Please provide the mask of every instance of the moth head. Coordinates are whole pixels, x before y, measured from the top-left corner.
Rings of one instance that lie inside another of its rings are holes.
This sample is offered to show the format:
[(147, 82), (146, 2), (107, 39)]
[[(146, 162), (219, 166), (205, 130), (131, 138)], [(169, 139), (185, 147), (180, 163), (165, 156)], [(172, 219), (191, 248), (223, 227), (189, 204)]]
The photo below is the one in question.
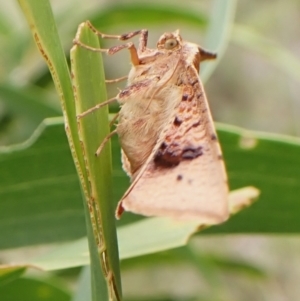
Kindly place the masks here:
[(178, 49), (180, 48), (182, 43), (182, 39), (179, 33), (179, 30), (174, 31), (176, 32), (170, 33), (164, 33), (160, 38), (157, 43), (157, 49), (162, 50), (173, 50)]

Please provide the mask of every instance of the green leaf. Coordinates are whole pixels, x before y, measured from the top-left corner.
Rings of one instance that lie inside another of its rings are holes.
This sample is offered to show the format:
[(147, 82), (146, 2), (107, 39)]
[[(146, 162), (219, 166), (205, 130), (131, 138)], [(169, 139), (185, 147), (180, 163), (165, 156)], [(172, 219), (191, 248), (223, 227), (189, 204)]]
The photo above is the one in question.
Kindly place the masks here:
[[(34, 39), (41, 54), (48, 65), (50, 71), (57, 91), (60, 97), (64, 116), (69, 120), (69, 117), (75, 115), (73, 91), (69, 71), (63, 49), (60, 42), (55, 22), (50, 4), (47, 0), (42, 1), (36, 0), (19, 0), (20, 5), (29, 24)], [(73, 121), (69, 126), (73, 135), (76, 135), (77, 131), (77, 124)]]
[[(82, 177), (84, 162), (79, 150), (81, 150), (79, 141), (77, 125), (75, 109), (75, 103), (70, 74), (62, 46), (58, 34), (52, 10), (48, 0), (41, 1), (37, 0), (19, 0), (19, 3), (29, 24), (34, 40), (40, 52), (47, 64), (51, 74), (58, 94), (60, 98), (61, 105), (65, 123), (65, 127), (74, 162), (77, 169), (78, 174)], [(84, 192), (87, 188), (83, 188)]]
[[(30, 140), (23, 144), (0, 149), (0, 227), (6, 235), (0, 240), (1, 248), (17, 247), (41, 243), (71, 240), (79, 238), (85, 234), (85, 227), (79, 186), (74, 166), (72, 162), (64, 132), (62, 118), (45, 119)], [(300, 172), (298, 167), (300, 144), (299, 139), (247, 131), (234, 127), (219, 125), (219, 136), (222, 146), (232, 189), (252, 184), (261, 190), (260, 201), (223, 225), (207, 229), (204, 233), (220, 232), (225, 233), (298, 233), (300, 229), (300, 224), (298, 216), (299, 204), (297, 196), (300, 192), (299, 184)], [(113, 178), (121, 184), (114, 187), (114, 204), (126, 188), (127, 177), (121, 170), (119, 147), (117, 141), (113, 139), (113, 159), (114, 163)], [(240, 147), (248, 141), (254, 143), (255, 147), (251, 148)]]
[(36, 244), (56, 242), (75, 239), (84, 236), (86, 233), (81, 196), (78, 179), (72, 159), (64, 130), (63, 119), (59, 117), (44, 120), (29, 139), (23, 143), (13, 146), (0, 148), (0, 226), (2, 233), (6, 233), (0, 240), (0, 249)]
[(17, 279), (21, 276), (23, 275), (26, 270), (27, 267), (23, 265), (9, 265), (5, 266), (2, 266), (0, 270), (0, 287), (7, 284), (8, 283)]
[(70, 294), (66, 290), (49, 282), (31, 278), (20, 278), (4, 286), (0, 286), (0, 293), (1, 299), (6, 301), (11, 300), (34, 301), (69, 301), (70, 299)]
[(61, 110), (50, 105), (50, 101), (40, 89), (29, 87), (25, 89), (7, 84), (0, 84), (0, 101), (1, 106), (0, 119), (0, 136), (1, 138), (0, 143), (6, 145), (22, 141), (29, 138), (38, 125), (47, 117), (61, 116)]
[[(117, 300), (121, 294), (121, 290), (115, 227), (112, 207), (109, 202), (110, 198), (110, 161), (108, 149), (106, 156), (106, 161), (95, 160), (90, 151), (94, 146), (94, 133), (100, 138), (105, 136), (105, 131), (97, 132), (88, 132), (92, 125), (96, 123), (95, 130), (99, 125), (98, 120), (94, 118), (94, 123), (82, 121), (81, 128), (81, 137), (78, 136), (77, 124), (72, 87), (70, 80), (70, 75), (58, 36), (55, 23), (49, 2), (32, 0), (26, 1), (19, 0), (21, 6), (27, 18), (35, 40), (40, 51), (48, 65), (58, 92), (60, 96), (66, 124), (66, 130), (70, 146), (81, 183), (82, 191), (87, 201), (97, 205), (91, 212), (93, 206), (86, 204), (86, 217), (92, 265), (93, 300), (98, 300), (106, 292), (100, 292), (97, 283), (107, 277), (108, 286), (112, 286), (108, 292), (115, 290)], [(82, 109), (82, 105), (90, 105), (98, 100), (99, 91), (94, 88), (98, 85), (97, 79), (101, 78), (104, 86), (103, 73), (100, 72), (99, 65), (94, 65), (93, 60), (101, 57), (95, 55), (92, 60), (92, 71), (94, 83), (83, 80), (90, 76), (90, 67), (86, 65), (83, 58), (79, 58), (80, 50), (73, 49), (73, 69), (75, 93), (78, 101), (77, 110)], [(99, 113), (97, 118), (102, 118), (103, 125), (107, 124), (107, 118), (103, 120), (104, 114)], [(98, 93), (90, 100), (90, 91)], [(82, 154), (81, 145), (81, 139), (85, 148)], [(85, 98), (91, 101), (86, 103), (81, 100)], [(89, 175), (96, 176), (90, 181)], [(95, 179), (100, 179), (95, 186)], [(101, 271), (100, 260), (102, 264), (103, 271)], [(106, 201), (99, 202), (101, 198)], [(94, 40), (98, 40), (95, 35)]]
[[(5, 148), (0, 148), (0, 227), (6, 235), (1, 240), (1, 248), (14, 247), (42, 243), (76, 239), (84, 235), (85, 231), (79, 186), (65, 136), (62, 121), (59, 117), (55, 119), (46, 119), (29, 141), (23, 144)], [(223, 125), (218, 127), (219, 136), (223, 149), (231, 186), (232, 189), (248, 185), (254, 185), (262, 191), (260, 201), (250, 208), (239, 214), (223, 225), (208, 229), (203, 233), (298, 233), (300, 229), (300, 224), (298, 216), (299, 206), (298, 200), (300, 172), (298, 167), (300, 144), (299, 139), (247, 131), (237, 128)], [(114, 204), (126, 188), (127, 178), (121, 170), (119, 149), (116, 140), (113, 140), (113, 160), (115, 164), (113, 171), (113, 178), (123, 184), (114, 186), (115, 197)], [(247, 140), (251, 147), (245, 148)]]
[[(120, 253), (120, 258), (125, 259), (166, 250), (179, 247), (186, 245), (190, 237), (196, 232), (204, 229), (210, 225), (201, 224), (197, 221), (187, 222), (182, 222), (171, 220), (167, 218), (149, 218), (118, 228), (118, 234)], [(49, 253), (34, 260), (29, 264), (48, 271), (73, 267), (89, 264), (89, 256), (86, 238), (60, 246)], [(235, 214), (245, 207), (250, 205), (258, 196), (258, 191), (250, 187), (238, 190), (230, 193), (230, 213)], [(242, 203), (242, 207), (238, 206)]]
[(20, 114), (21, 113), (29, 118), (34, 120), (37, 125), (42, 122), (42, 120), (48, 117), (61, 116), (61, 110), (50, 105), (50, 100), (46, 103), (45, 95), (42, 91), (36, 88), (30, 87), (32, 88), (21, 89), (18, 87), (7, 84), (0, 84), (0, 96), (2, 101), (12, 110)]
[[(81, 183), (82, 192), (85, 198), (92, 202), (95, 189), (90, 188), (87, 173), (91, 170), (86, 170), (84, 158), (81, 147), (80, 138), (78, 132), (73, 91), (70, 75), (61, 44), (58, 35), (51, 7), (48, 1), (28, 0), (18, 0), (30, 25), (30, 28), (39, 50), (47, 63), (60, 98), (65, 122), (65, 126), (69, 144)], [(111, 241), (116, 235), (114, 226), (112, 230), (103, 229), (104, 234), (98, 238), (98, 234), (93, 231), (95, 225), (92, 216), (97, 210), (90, 212), (88, 205), (84, 202), (86, 215), (87, 229), (87, 233), (89, 238), (90, 252), (93, 260), (92, 271), (92, 276), (93, 300), (98, 300), (107, 294), (107, 290), (104, 292), (99, 289), (98, 282), (104, 282), (106, 278), (109, 292), (115, 291), (117, 297), (121, 295), (120, 282), (120, 278), (116, 261), (111, 259), (114, 254), (113, 259), (118, 258), (117, 253), (108, 240), (108, 235), (112, 235)], [(102, 177), (102, 184), (101, 188), (108, 182), (105, 177)], [(98, 240), (101, 240), (103, 245), (99, 246)], [(96, 204), (97, 204), (99, 193), (96, 197)], [(107, 195), (107, 189), (102, 192)], [(98, 216), (96, 216), (96, 221), (98, 224)], [(101, 228), (101, 223), (96, 227)], [(102, 271), (101, 269), (100, 260), (102, 264)]]
[(300, 192), (300, 177), (299, 160), (300, 140), (297, 138), (267, 133), (252, 132), (236, 127), (223, 124), (219, 133), (220, 142), (224, 151), (224, 156), (227, 168), (231, 189), (235, 189), (247, 185), (252, 185), (261, 191), (260, 200), (248, 209), (235, 216), (221, 226), (208, 229), (204, 232), (208, 234), (215, 233), (300, 233), (300, 221), (298, 215), (300, 204), (298, 196)]
[[(249, 183), (261, 189), (262, 193), (260, 201), (222, 225), (213, 227), (204, 231), (204, 233), (298, 233), (300, 228), (298, 215), (299, 205), (297, 201), (300, 173), (298, 166), (300, 143), (299, 139), (268, 134), (261, 134), (223, 125), (219, 127), (219, 136), (223, 148), (232, 188), (239, 187)], [(14, 169), (11, 170), (11, 177), (7, 174), (0, 181), (3, 185), (0, 206), (11, 204), (11, 208), (1, 208), (0, 213), (4, 213), (0, 218), (1, 230), (9, 217), (11, 221), (10, 226), (5, 228), (7, 235), (8, 243), (16, 242), (16, 227), (14, 204), (19, 204), (18, 199), (13, 200), (17, 186), (20, 190), (20, 197), (25, 194), (23, 189), (34, 196), (36, 192), (36, 185), (31, 186), (33, 182), (28, 180), (32, 171), (36, 171), (35, 177), (39, 176), (42, 172), (29, 167), (41, 154), (36, 168), (43, 168), (49, 160), (49, 153), (39, 150), (43, 147), (49, 151), (57, 150), (51, 155), (62, 159), (52, 169), (52, 171), (70, 169), (66, 164), (68, 156), (67, 145), (62, 126), (58, 121), (50, 123), (49, 119), (32, 141), (36, 142), (28, 148), (30, 144), (13, 147), (7, 153), (0, 156), (3, 162), (10, 160), (10, 166), (18, 166), (23, 168), (22, 164), (14, 164), (15, 160), (19, 161), (20, 156), (26, 158), (24, 172), (18, 172), (19, 179), (14, 177)], [(53, 199), (63, 207), (54, 207), (49, 208), (41, 206), (35, 214), (27, 216), (25, 210), (21, 210), (24, 230), (29, 240), (40, 232), (44, 233), (50, 230), (56, 236), (61, 230), (52, 231), (61, 218), (60, 227), (64, 225), (64, 213), (70, 211), (74, 203), (68, 203), (69, 207), (64, 208), (59, 194)], [(76, 245), (71, 246), (66, 253), (71, 262), (66, 261), (66, 267), (86, 263), (88, 256), (85, 242), (81, 242)], [(128, 229), (132, 228), (134, 232), (140, 229), (145, 234), (145, 230), (140, 223), (148, 223), (148, 228), (163, 229), (163, 224), (152, 223), (153, 219), (146, 219), (136, 224), (128, 225)], [(138, 235), (130, 232), (123, 237), (120, 231), (120, 241), (126, 242), (138, 253), (129, 256), (136, 256), (141, 251), (132, 245)], [(54, 184), (61, 185), (61, 192), (69, 186), (67, 181), (62, 184), (60, 179), (50, 175), (52, 182), (47, 181), (47, 174), (45, 174), (46, 179), (41, 181), (48, 183), (49, 187), (45, 191), (53, 191), (49, 188)], [(167, 231), (165, 239), (159, 238), (165, 245), (165, 249), (179, 245), (172, 244), (172, 238)], [(6, 197), (3, 193), (3, 189), (13, 184), (14, 189), (10, 189), (11, 195), (11, 202), (6, 202)], [(33, 217), (43, 214), (43, 218), (35, 221), (35, 226), (26, 230), (26, 225)], [(55, 260), (60, 261), (63, 257), (57, 254), (53, 256), (54, 264), (48, 257), (49, 269), (55, 268)], [(70, 222), (67, 228), (70, 232), (78, 223)], [(120, 249), (122, 258), (128, 257), (124, 250), (121, 242)], [(78, 250), (78, 254), (82, 254), (82, 259), (72, 255), (72, 250)], [(114, 176), (120, 176), (120, 165), (114, 172)], [(49, 221), (43, 224), (45, 213), (49, 214)], [(118, 148), (114, 147), (114, 157), (119, 157)], [(29, 206), (31, 212), (37, 205)], [(73, 168), (72, 162), (69, 157), (69, 165)], [(66, 200), (73, 198), (65, 194)], [(0, 164), (6, 171), (10, 169)], [(180, 232), (170, 231), (178, 235)], [(65, 239), (71, 237), (66, 234)], [(73, 167), (74, 178), (76, 173)], [(53, 144), (54, 140), (58, 144)], [(56, 237), (52, 237), (53, 242)], [(4, 174), (1, 170), (0, 175)], [(150, 243), (149, 248), (153, 247)], [(54, 216), (55, 220), (51, 221)]]
[[(108, 285), (112, 286), (109, 290), (110, 292), (118, 288), (115, 292), (118, 300), (121, 298), (121, 287), (119, 266), (118, 249), (113, 205), (111, 201), (112, 197), (111, 188), (111, 159), (110, 142), (108, 142), (101, 153), (99, 158), (95, 156), (95, 152), (99, 146), (99, 142), (104, 140), (109, 133), (108, 106), (79, 120), (79, 137), (81, 144), (85, 165), (84, 181), (88, 187), (88, 195), (86, 200), (88, 207), (87, 214), (90, 214), (96, 246), (97, 252), (92, 253), (91, 262), (93, 268), (96, 262), (100, 259), (107, 276)], [(71, 60), (73, 84), (76, 98), (76, 107), (77, 115), (107, 99), (105, 88), (105, 82), (102, 59), (101, 55), (96, 52), (89, 51), (79, 46), (75, 46), (71, 51)], [(76, 37), (77, 41), (95, 48), (100, 48), (98, 38), (90, 28), (87, 23), (82, 23), (79, 27)], [(89, 240), (94, 238), (89, 237)]]
[[(40, 52), (47, 64), (53, 79), (57, 91), (60, 98), (65, 123), (65, 128), (73, 158), (78, 174), (81, 178), (84, 171), (84, 164), (82, 156), (80, 156), (80, 146), (76, 118), (74, 118), (75, 114), (75, 103), (70, 74), (62, 46), (60, 42), (53, 14), (50, 4), (48, 0), (41, 1), (37, 0), (19, 0), (19, 3), (27, 20), (35, 42)], [(86, 184), (83, 188), (86, 194)]]

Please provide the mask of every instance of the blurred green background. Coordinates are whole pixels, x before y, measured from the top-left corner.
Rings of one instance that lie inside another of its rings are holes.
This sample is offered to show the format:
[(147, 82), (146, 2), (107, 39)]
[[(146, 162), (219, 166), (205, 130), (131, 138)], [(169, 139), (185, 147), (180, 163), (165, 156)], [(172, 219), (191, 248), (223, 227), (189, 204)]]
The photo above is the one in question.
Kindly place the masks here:
[[(215, 121), (236, 125), (247, 129), (296, 136), (300, 136), (300, 41), (300, 1), (257, 1), (238, 0), (227, 47), (217, 67), (205, 85), (208, 98)], [(299, 281), (300, 273), (300, 242), (297, 236), (241, 236), (194, 237), (186, 248), (124, 261), (122, 265), (122, 277), (124, 296), (130, 300), (297, 300), (300, 295)], [(44, 118), (60, 116), (59, 101), (46, 65), (36, 49), (24, 17), (16, 1), (0, 2), (0, 145), (5, 146), (22, 142), (28, 138)], [(59, 32), (67, 54), (72, 44), (78, 24), (88, 19), (92, 20), (99, 14), (104, 14), (96, 26), (104, 32), (118, 34), (141, 28), (149, 28), (149, 46), (154, 47), (157, 39), (163, 32), (179, 28), (184, 39), (206, 46), (205, 34), (209, 24), (213, 1), (186, 0), (183, 4), (176, 1), (86, 1), (68, 0), (63, 1), (51, 1)], [(48, 285), (54, 283), (60, 290), (60, 296), (55, 300), (70, 300), (70, 293), (76, 289), (78, 269), (47, 277)], [(128, 54), (124, 52), (113, 58), (104, 56), (106, 76), (110, 79), (125, 75), (129, 68)], [(35, 247), (18, 250), (7, 250), (0, 253), (0, 261), (11, 262), (40, 251)], [(147, 18), (147, 14), (136, 16), (130, 21), (123, 17), (127, 8), (147, 5), (151, 9), (157, 9), (157, 19)], [(123, 85), (117, 84), (109, 88), (109, 96), (116, 95), (116, 88)], [(176, 17), (178, 12), (182, 14), (181, 18)]]

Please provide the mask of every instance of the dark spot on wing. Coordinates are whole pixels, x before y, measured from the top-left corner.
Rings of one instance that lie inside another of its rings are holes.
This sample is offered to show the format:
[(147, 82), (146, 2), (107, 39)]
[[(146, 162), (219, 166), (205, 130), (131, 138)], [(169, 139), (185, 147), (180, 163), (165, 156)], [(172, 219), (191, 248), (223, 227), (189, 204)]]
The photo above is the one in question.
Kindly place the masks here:
[(183, 159), (187, 159), (190, 160), (198, 157), (202, 155), (203, 153), (202, 146), (200, 146), (196, 148), (190, 147), (188, 147), (183, 150), (182, 157)]
[(189, 96), (189, 94), (184, 93), (182, 96), (182, 101), (184, 101), (188, 100)]
[(180, 162), (176, 156), (172, 156), (172, 154), (163, 153), (159, 151), (158, 151), (154, 159), (154, 162), (156, 166), (167, 168), (171, 168), (177, 166)]
[(165, 150), (167, 146), (168, 145), (164, 142), (163, 141), (160, 147), (161, 150)]
[(203, 147), (201, 146), (188, 146), (184, 148), (179, 144), (177, 142), (173, 142), (167, 145), (164, 141), (156, 153), (154, 157), (154, 162), (157, 167), (162, 167), (166, 168), (170, 167), (174, 167), (180, 164), (180, 162), (184, 161), (185, 160), (192, 160), (202, 155), (203, 155)]
[(191, 126), (193, 127), (197, 127), (201, 124), (200, 120), (196, 122)]
[(184, 177), (180, 174), (178, 174), (177, 177), (177, 181), (181, 181), (183, 178)]
[(223, 160), (223, 158), (222, 154), (220, 154), (217, 156), (218, 160)]
[(195, 80), (191, 82), (192, 87), (193, 86), (198, 83), (198, 79), (196, 78)]
[(175, 149), (178, 148), (178, 144), (174, 143), (168, 145), (164, 142), (163, 142), (155, 155), (154, 159), (154, 163), (158, 166), (163, 167), (172, 167), (177, 166), (180, 162), (180, 153)]
[(218, 139), (216, 135), (217, 134), (212, 134), (211, 137), (212, 142), (213, 141), (217, 141)]
[(176, 116), (173, 123), (175, 126), (180, 126), (182, 122), (183, 121)]

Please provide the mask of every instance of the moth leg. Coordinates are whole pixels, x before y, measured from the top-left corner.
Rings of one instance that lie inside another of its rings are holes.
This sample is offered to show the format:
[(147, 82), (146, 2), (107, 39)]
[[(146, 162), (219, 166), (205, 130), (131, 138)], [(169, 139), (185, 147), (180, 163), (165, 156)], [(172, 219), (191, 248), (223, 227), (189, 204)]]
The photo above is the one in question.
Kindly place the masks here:
[[(139, 84), (134, 84), (120, 91), (116, 96), (93, 107), (77, 115), (77, 119), (80, 119), (85, 116), (101, 108), (106, 105), (107, 105), (116, 100), (117, 100), (122, 103), (123, 102), (125, 102), (132, 94), (136, 92), (138, 88), (141, 83), (137, 83)], [(153, 82), (149, 79), (148, 79), (144, 81), (144, 88), (150, 85)], [(154, 78), (157, 78), (155, 75)]]
[(127, 79), (128, 77), (129, 76), (125, 76), (115, 79), (109, 80), (105, 80), (105, 83), (109, 83), (107, 84), (113, 83), (117, 83)]
[[(117, 130), (113, 130), (115, 131), (110, 132), (104, 139), (101, 143), (97, 150), (96, 149), (95, 155), (98, 157), (101, 153), (104, 147), (111, 137), (115, 134), (117, 134)], [(112, 127), (119, 116), (119, 113), (116, 113), (112, 120), (110, 121), (109, 126), (110, 127)]]
[(95, 154), (97, 156), (99, 156), (107, 142), (108, 142), (113, 135), (117, 133), (117, 130), (113, 130), (115, 131), (110, 132), (104, 139), (101, 143), (97, 150)]
[(105, 34), (96, 29), (88, 20), (87, 23), (87, 24), (94, 33), (98, 36), (102, 38), (113, 39), (117, 39), (123, 41), (130, 39), (138, 35), (140, 35), (139, 43), (139, 47), (138, 50), (142, 52), (144, 51), (147, 45), (148, 37), (148, 30), (144, 29), (139, 30), (135, 31), (120, 35), (111, 35)]
[(144, 29), (125, 34), (122, 35), (120, 40), (126, 40), (131, 38), (137, 35), (140, 35), (139, 41), (139, 45), (138, 50), (141, 52), (145, 51), (147, 45), (148, 37), (148, 30)]
[(139, 65), (140, 61), (138, 55), (137, 50), (133, 42), (128, 42), (128, 43), (115, 46), (112, 47), (107, 50), (107, 54), (112, 55), (126, 48), (128, 49), (130, 53), (131, 59), (132, 64), (136, 66)]
[[(144, 29), (140, 30), (121, 35), (119, 39), (120, 40), (124, 40), (124, 41), (132, 38), (137, 35), (140, 35), (139, 42), (138, 51), (140, 52), (144, 52), (146, 48), (148, 39), (148, 30)], [(131, 57), (131, 61), (133, 65), (137, 65), (139, 64), (139, 60), (137, 52), (135, 45), (131, 42), (118, 46), (113, 47), (108, 50), (108, 54), (113, 54), (117, 52), (122, 49), (127, 48), (130, 52)]]
[(115, 115), (110, 122), (109, 125), (111, 128), (113, 126), (115, 121), (116, 121), (119, 116), (119, 112), (115, 114)]
[(102, 48), (95, 48), (84, 44), (76, 38), (73, 41), (74, 44), (91, 51), (96, 52), (103, 52), (107, 54), (112, 55), (123, 49), (127, 48), (129, 50), (131, 57), (131, 61), (133, 65), (139, 65), (139, 60), (136, 47), (135, 46), (132, 42), (129, 42), (125, 44), (123, 44), (106, 49)]
[(118, 97), (113, 97), (115, 98), (112, 98), (93, 107), (77, 115), (77, 119), (80, 119), (85, 116), (93, 112), (94, 111), (99, 109), (106, 105), (107, 105), (112, 102), (118, 99), (116, 98)]
[[(141, 52), (145, 51), (147, 45), (148, 35), (148, 31), (145, 29), (139, 30), (125, 34), (121, 35), (111, 35), (105, 34), (96, 29), (88, 20), (87, 24), (92, 31), (98, 36), (102, 38), (113, 39), (117, 39), (123, 41), (130, 39), (137, 35), (140, 35), (139, 44), (138, 50)], [(112, 47), (107, 49), (101, 48), (95, 48), (82, 43), (76, 36), (73, 42), (74, 44), (91, 51), (96, 52), (103, 52), (111, 55), (127, 47), (131, 56), (131, 61), (133, 65), (139, 65), (139, 60), (136, 48), (132, 42), (128, 42), (128, 43)]]

